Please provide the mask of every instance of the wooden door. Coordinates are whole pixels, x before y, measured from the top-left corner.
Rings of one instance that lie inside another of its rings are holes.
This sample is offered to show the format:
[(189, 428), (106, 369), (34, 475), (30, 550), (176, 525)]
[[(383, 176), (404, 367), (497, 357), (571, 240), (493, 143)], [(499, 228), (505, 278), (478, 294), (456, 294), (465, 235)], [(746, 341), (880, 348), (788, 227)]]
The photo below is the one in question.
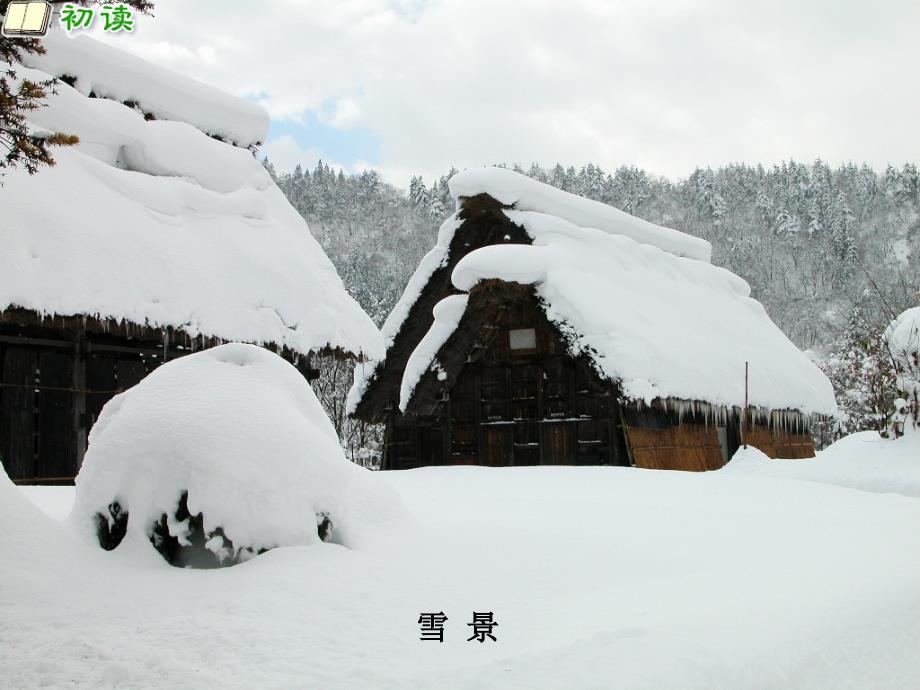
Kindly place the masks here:
[(38, 442), (37, 472), (35, 476), (56, 481), (71, 481), (77, 472), (77, 450), (74, 381), (74, 354), (48, 351), (40, 354), (39, 359)]
[(0, 365), (0, 381), (5, 385), (0, 388), (0, 458), (9, 477), (14, 480), (32, 478), (38, 474), (37, 461), (37, 433), (36, 390), (38, 363), (35, 350), (7, 346), (2, 351), (3, 356)]
[(510, 466), (513, 460), (512, 447), (512, 426), (508, 424), (493, 425), (483, 424), (481, 435), (480, 464), (491, 466)]
[(576, 452), (576, 446), (575, 441), (576, 437), (574, 424), (570, 422), (543, 422), (542, 427), (541, 441), (542, 465), (573, 465)]

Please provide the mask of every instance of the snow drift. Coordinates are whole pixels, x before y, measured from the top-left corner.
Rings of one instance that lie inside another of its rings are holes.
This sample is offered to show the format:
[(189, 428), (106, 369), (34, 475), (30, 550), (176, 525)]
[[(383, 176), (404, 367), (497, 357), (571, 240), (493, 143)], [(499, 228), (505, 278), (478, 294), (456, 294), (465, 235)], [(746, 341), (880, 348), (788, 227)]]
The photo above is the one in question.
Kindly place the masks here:
[(875, 493), (893, 493), (920, 499), (920, 434), (894, 440), (882, 437), (876, 431), (865, 431), (848, 435), (816, 454), (815, 459), (774, 461), (754, 447), (740, 448), (721, 472), (728, 474), (806, 481), (834, 485)]
[[(216, 133), (244, 142), (261, 139), (268, 119), (259, 107), (166, 71), (89, 38), (70, 39), (53, 33), (45, 42), (47, 54), (28, 61), (48, 71), (16, 67), (19, 78), (42, 80), (61, 74), (76, 76), (75, 88), (59, 82), (44, 107), (30, 113), (30, 124), (38, 131), (67, 132), (80, 137), (77, 147), (53, 149), (57, 165), (31, 177), (19, 170), (5, 174), (0, 192), (0, 310), (16, 305), (43, 314), (96, 316), (156, 327), (175, 327), (190, 335), (283, 346), (302, 354), (328, 347), (379, 358), (384, 353), (378, 330), (358, 304), (348, 295), (331, 262), (260, 163), (246, 150), (207, 136)], [(108, 98), (86, 96), (88, 92), (134, 103), (135, 108)], [(144, 111), (165, 119), (146, 120)]]
[[(167, 535), (187, 547), (191, 523), (174, 518), (182, 495), (187, 493), (188, 514), (202, 514), (203, 532), (210, 540), (207, 545), (220, 559), (232, 562), (273, 547), (315, 543), (319, 539), (317, 515), (330, 517), (336, 533), (345, 538), (360, 531), (362, 518), (375, 513), (391, 514), (386, 497), (380, 498), (368, 483), (368, 472), (346, 461), (335, 431), (308, 384), (294, 367), (275, 354), (253, 345), (228, 344), (181, 358), (161, 366), (133, 388), (109, 401), (91, 432), (88, 450), (76, 482), (76, 500), (71, 518), (83, 532), (94, 528), (100, 514), (113, 526), (110, 504), (117, 503), (127, 515), (127, 536), (136, 541), (149, 541), (156, 525), (166, 515)], [(361, 504), (357, 510), (348, 506), (350, 499)], [(218, 529), (226, 539), (213, 539)]]

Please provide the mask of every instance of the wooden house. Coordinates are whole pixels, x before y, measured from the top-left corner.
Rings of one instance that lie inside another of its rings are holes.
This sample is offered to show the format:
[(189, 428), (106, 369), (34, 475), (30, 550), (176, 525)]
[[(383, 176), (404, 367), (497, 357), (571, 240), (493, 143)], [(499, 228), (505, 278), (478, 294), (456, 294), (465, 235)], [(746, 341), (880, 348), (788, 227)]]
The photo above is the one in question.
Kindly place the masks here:
[(45, 106), (30, 113), (30, 123), (38, 128), (77, 134), (80, 145), (53, 151), (58, 164), (31, 177), (18, 169), (5, 174), (0, 187), (0, 461), (12, 480), (22, 483), (71, 483), (80, 466), (88, 432), (106, 402), (167, 360), (229, 340), (260, 344), (277, 351), (309, 376), (311, 354), (326, 351), (355, 356), (383, 356), (379, 330), (345, 290), (334, 268), (304, 223), (247, 147), (264, 139), (268, 115), (254, 104), (173, 73), (86, 37), (75, 40), (51, 34), (43, 42), (48, 53), (29, 57), (32, 78), (62, 77)]
[(387, 350), (384, 360), (359, 367), (349, 399), (350, 412), (361, 419), (386, 423), (385, 470), (449, 464), (475, 464), (496, 466), (553, 464), (614, 465), (705, 471), (721, 467), (744, 439), (773, 457), (800, 458), (814, 455), (808, 428), (811, 415), (831, 414), (836, 406), (829, 380), (773, 324), (742, 279), (709, 263), (711, 247), (700, 239), (648, 223), (607, 206), (562, 192), (502, 168), (461, 172), (450, 181), (459, 209), (441, 228), (437, 245), (424, 259), (383, 329)]

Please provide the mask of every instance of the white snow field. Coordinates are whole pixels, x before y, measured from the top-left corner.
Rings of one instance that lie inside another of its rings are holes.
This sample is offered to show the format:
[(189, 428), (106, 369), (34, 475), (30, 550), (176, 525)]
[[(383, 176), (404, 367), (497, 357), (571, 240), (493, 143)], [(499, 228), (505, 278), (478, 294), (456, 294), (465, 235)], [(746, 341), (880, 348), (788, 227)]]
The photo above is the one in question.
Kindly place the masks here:
[[(198, 571), (171, 568), (150, 548), (135, 542), (106, 553), (35, 507), (20, 490), (0, 476), (0, 663), (4, 688), (312, 688), (335, 689), (440, 688), (771, 689), (775, 688), (902, 689), (920, 685), (920, 503), (914, 498), (803, 481), (759, 476), (742, 463), (734, 469), (700, 474), (609, 467), (433, 468), (370, 474), (371, 481), (394, 488), (410, 513), (355, 549), (322, 542), (276, 549), (230, 569)], [(825, 452), (819, 460), (772, 461), (775, 467), (814, 467), (857, 444), (865, 445), (866, 472), (905, 473), (909, 448), (900, 441), (870, 444), (858, 435)], [(420, 641), (419, 614), (444, 611), (445, 642)], [(468, 642), (473, 612), (494, 612), (496, 641)], [(64, 490), (27, 488), (26, 494), (58, 516), (67, 508)], [(881, 467), (883, 457), (903, 453), (903, 460)], [(860, 453), (846, 452), (855, 466)]]

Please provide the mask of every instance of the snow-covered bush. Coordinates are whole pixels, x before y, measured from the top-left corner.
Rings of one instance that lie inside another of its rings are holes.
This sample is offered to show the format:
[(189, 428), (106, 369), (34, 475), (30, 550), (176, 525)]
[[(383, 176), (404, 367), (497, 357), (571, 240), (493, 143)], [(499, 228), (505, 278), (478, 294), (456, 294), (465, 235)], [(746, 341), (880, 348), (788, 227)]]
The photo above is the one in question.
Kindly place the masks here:
[(891, 420), (891, 432), (894, 437), (920, 432), (920, 306), (906, 310), (893, 320), (885, 332), (883, 338), (889, 349), (897, 375), (896, 384), (899, 396), (894, 402), (894, 413)]
[(381, 465), (383, 445), (384, 425), (370, 423), (346, 414), (348, 393), (353, 381), (353, 371), (356, 366), (364, 366), (353, 358), (344, 358), (330, 353), (311, 356), (311, 365), (318, 373), (317, 377), (311, 381), (311, 387), (333, 425), (336, 431), (347, 458), (357, 465), (370, 469), (379, 469)]
[(832, 439), (865, 430), (885, 431), (892, 408), (892, 402), (897, 396), (895, 385), (895, 373), (889, 352), (881, 335), (882, 327), (866, 315), (861, 307), (857, 306), (852, 312), (846, 330), (830, 352), (817, 362), (832, 383), (838, 405), (837, 415), (829, 421), (831, 428), (825, 430)]
[(334, 429), (308, 384), (293, 366), (264, 348), (241, 344), (229, 344), (178, 359), (161, 366), (138, 385), (109, 401), (91, 432), (88, 451), (76, 482), (76, 499), (72, 519), (86, 530), (93, 530), (104, 549), (116, 548), (123, 538), (148, 541), (173, 565), (211, 567), (236, 564), (272, 547), (309, 544), (323, 539), (344, 542), (355, 529), (350, 516), (376, 512), (361, 505), (356, 513), (349, 501), (374, 502), (369, 472), (346, 461)]

